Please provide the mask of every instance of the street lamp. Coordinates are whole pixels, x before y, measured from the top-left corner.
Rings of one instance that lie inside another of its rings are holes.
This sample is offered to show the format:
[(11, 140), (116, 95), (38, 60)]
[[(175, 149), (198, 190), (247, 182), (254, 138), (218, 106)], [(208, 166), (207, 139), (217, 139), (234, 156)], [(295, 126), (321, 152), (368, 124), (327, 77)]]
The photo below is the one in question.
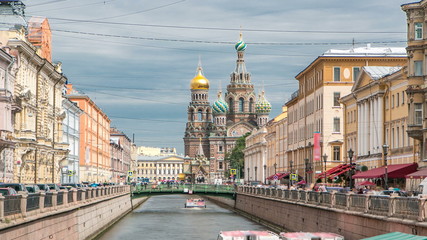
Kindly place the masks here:
[(266, 166), (267, 168), (266, 164), (263, 165), (264, 171), (264, 184), (266, 184)]
[(273, 165), (274, 167), (275, 173), (276, 175), (276, 171), (277, 163), (274, 163)]
[(308, 177), (307, 179), (308, 173), (308, 168), (309, 160), (307, 157), (305, 160), (304, 158), (305, 164), (305, 180), (308, 184)]
[(292, 185), (292, 179), (291, 181), (293, 170), (293, 162), (291, 159), (290, 164), (290, 174), (289, 178), (290, 182), (289, 180), (290, 185)]
[(389, 146), (386, 144), (385, 143), (382, 147), (383, 149), (384, 159), (385, 171), (385, 175), (384, 179), (385, 183), (385, 190), (389, 189), (388, 188), (388, 179), (387, 158), (388, 150)]
[(257, 166), (254, 167), (255, 173), (255, 180), (257, 183)]
[(325, 152), (324, 155), (321, 157), (323, 157), (324, 165), (325, 169), (324, 170), (325, 186), (326, 186), (327, 181), (327, 177), (326, 174), (327, 176), (326, 171), (326, 164), (328, 156), (327, 156)]
[(248, 182), (249, 184), (249, 180), (250, 178), (249, 179), (250, 175), (250, 168), (248, 166), (247, 170), (248, 176)]
[(354, 151), (350, 148), (348, 151), (348, 155), (350, 162), (350, 182), (349, 182), (350, 184), (349, 185), (351, 191), (353, 188), (353, 182), (352, 178), (353, 172), (353, 162), (352, 162)]

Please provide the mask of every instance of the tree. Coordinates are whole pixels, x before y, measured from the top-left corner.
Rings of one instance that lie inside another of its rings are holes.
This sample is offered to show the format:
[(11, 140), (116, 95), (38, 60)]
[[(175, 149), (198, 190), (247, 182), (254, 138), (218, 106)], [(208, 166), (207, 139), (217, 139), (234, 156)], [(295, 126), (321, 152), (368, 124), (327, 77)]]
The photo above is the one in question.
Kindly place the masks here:
[[(241, 177), (239, 178), (244, 178), (244, 155), (243, 151), (245, 148), (246, 141), (246, 137), (250, 135), (252, 133), (248, 132), (236, 140), (236, 142), (235, 146), (232, 150), (232, 151), (227, 153), (226, 155), (226, 159), (229, 163), (230, 165), (230, 169), (237, 169), (238, 173), (237, 175)], [(226, 173), (229, 174), (229, 173), (230, 172)]]

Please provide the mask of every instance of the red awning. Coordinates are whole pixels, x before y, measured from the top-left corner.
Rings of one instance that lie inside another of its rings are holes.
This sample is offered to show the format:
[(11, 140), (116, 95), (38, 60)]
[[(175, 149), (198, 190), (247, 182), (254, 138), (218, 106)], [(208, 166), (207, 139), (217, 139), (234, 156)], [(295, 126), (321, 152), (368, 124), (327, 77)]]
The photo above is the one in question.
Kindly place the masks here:
[(274, 177), (277, 176), (277, 180), (279, 180), (289, 175), (291, 173), (277, 173), (272, 175), (266, 178), (269, 180), (274, 180)]
[[(402, 164), (388, 165), (387, 170), (387, 174), (388, 178), (405, 178), (405, 175), (407, 175), (416, 171), (418, 167), (418, 163), (413, 163), (409, 164)], [(383, 167), (372, 169), (364, 172), (360, 172), (354, 175), (353, 178), (381, 178), (384, 176), (385, 172), (385, 168), (383, 165)]]
[(415, 172), (409, 174), (405, 176), (406, 178), (421, 179), (426, 178), (427, 176), (427, 168), (422, 168)]
[[(350, 164), (341, 164), (337, 166), (330, 169), (326, 171), (326, 177), (329, 178), (329, 179), (339, 175), (348, 171), (351, 169), (350, 166)], [(323, 172), (321, 173), (316, 175), (317, 180), (318, 179), (320, 178), (320, 179), (325, 177), (325, 172)]]

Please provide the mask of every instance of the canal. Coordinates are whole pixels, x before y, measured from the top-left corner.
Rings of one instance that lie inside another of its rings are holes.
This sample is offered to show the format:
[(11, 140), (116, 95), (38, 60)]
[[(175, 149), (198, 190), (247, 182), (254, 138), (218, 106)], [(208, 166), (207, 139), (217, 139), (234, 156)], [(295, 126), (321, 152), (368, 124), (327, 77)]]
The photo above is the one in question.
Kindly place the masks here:
[(220, 231), (239, 230), (268, 230), (265, 226), (260, 225), (240, 216), (229, 210), (220, 207), (209, 201), (206, 202), (207, 208), (183, 208), (188, 195), (177, 195), (166, 195), (154, 196), (150, 198), (144, 203), (117, 223), (97, 239), (106, 240), (110, 240), (114, 239), (126, 240), (128, 239), (137, 240), (166, 240), (170, 239), (177, 240), (183, 240), (200, 239), (207, 240), (211, 239), (215, 240)]

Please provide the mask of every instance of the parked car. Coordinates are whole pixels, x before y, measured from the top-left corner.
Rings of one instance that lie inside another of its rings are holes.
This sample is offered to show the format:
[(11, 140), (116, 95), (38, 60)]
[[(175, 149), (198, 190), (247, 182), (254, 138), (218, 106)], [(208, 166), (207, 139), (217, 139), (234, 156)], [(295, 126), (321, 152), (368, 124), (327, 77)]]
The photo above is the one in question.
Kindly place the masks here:
[(15, 195), (19, 194), (14, 190), (16, 189), (10, 188), (0, 188), (0, 195), (6, 196), (9, 195)]
[(65, 187), (69, 190), (72, 188), (79, 189), (77, 188), (81, 188), (80, 184), (72, 183), (67, 183), (65, 184), (60, 185), (64, 187)]
[(30, 185), (26, 185), (26, 189), (27, 189), (29, 193), (39, 193), (40, 191), (40, 187), (39, 189), (38, 185), (34, 184)]
[(48, 183), (47, 185), (49, 186), (50, 190), (60, 191), (58, 190), (60, 190), (60, 186), (58, 184), (52, 183)]
[(37, 184), (37, 185), (41, 191), (48, 192), (50, 192), (50, 188), (48, 184)]
[(0, 188), (13, 188), (16, 192), (21, 193), (27, 193), (28, 195), (28, 190), (27, 190), (25, 185), (21, 183), (0, 183)]

